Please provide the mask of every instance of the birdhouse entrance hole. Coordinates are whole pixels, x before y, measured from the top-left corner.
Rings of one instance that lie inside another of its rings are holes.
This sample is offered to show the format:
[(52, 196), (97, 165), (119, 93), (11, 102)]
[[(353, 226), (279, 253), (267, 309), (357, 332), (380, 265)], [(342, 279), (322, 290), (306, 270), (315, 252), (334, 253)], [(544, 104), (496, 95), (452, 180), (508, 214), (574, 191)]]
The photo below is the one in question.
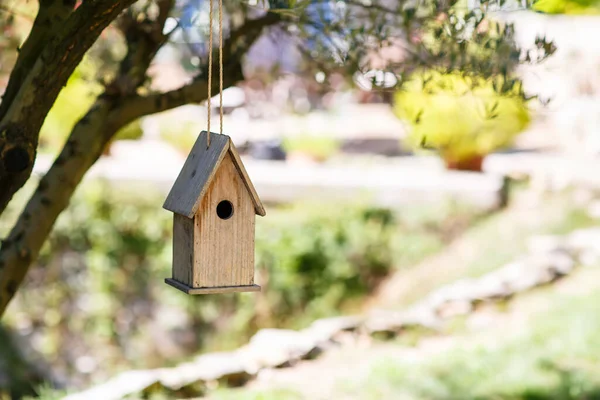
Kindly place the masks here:
[(216, 209), (217, 216), (222, 219), (225, 220), (229, 219), (233, 215), (234, 209), (233, 210), (233, 205), (230, 201), (226, 200), (222, 200), (224, 201), (219, 202)]

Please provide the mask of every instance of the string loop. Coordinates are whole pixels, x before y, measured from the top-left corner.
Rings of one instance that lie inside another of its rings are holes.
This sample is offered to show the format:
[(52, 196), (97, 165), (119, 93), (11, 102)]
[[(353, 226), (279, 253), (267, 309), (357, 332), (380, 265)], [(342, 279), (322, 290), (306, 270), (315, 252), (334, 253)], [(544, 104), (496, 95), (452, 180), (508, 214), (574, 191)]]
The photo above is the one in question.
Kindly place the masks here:
[[(208, 66), (208, 79), (207, 112), (207, 149), (210, 145), (211, 135), (210, 123), (211, 125), (211, 108), (212, 86), (212, 72), (213, 34), (213, 1), (209, 0), (209, 38), (208, 51), (209, 55)], [(220, 128), (219, 133), (223, 135), (223, 31), (222, 27), (223, 13), (223, 4), (222, 0), (219, 0), (219, 25), (218, 29), (219, 41), (219, 101), (220, 123)]]

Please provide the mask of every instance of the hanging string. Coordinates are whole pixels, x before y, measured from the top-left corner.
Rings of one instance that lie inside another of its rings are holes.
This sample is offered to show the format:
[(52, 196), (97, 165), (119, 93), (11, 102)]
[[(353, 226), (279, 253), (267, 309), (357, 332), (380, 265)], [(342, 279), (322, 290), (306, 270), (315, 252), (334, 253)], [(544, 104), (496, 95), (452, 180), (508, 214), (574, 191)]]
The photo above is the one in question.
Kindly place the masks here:
[[(207, 124), (207, 149), (210, 145), (211, 135), (210, 125), (211, 121), (211, 108), (212, 86), (212, 61), (213, 39), (213, 1), (209, 0), (209, 43), (208, 50), (209, 54), (208, 69), (208, 81), (207, 116), (208, 121)], [(223, 5), (222, 0), (219, 0), (219, 82), (219, 101), (220, 123), (220, 128), (219, 133), (223, 135), (223, 31), (222, 27), (223, 11)]]
[(223, 134), (223, 31), (222, 27), (223, 13), (223, 4), (222, 0), (219, 0), (219, 68), (220, 80), (219, 85), (220, 107), (220, 134)]
[(208, 54), (209, 58), (208, 65), (208, 85), (207, 108), (207, 149), (210, 145), (211, 131), (210, 125), (211, 121), (211, 112), (212, 72), (212, 63), (213, 23), (213, 4), (212, 0), (209, 0), (209, 33)]

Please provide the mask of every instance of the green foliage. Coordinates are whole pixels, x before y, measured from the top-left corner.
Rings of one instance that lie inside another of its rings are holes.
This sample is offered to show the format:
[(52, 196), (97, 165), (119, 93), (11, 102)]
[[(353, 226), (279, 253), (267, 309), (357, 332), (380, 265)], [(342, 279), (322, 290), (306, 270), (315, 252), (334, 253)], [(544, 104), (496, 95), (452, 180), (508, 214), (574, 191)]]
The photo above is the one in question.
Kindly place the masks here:
[[(271, 312), (280, 316), (304, 314), (305, 320), (330, 314), (347, 300), (368, 293), (379, 279), (388, 273), (394, 262), (391, 246), (394, 228), (392, 215), (388, 211), (358, 208), (327, 206), (313, 204), (288, 211), (280, 211), (280, 217), (265, 219), (257, 233), (258, 264), (261, 269), (260, 281), (266, 283), (270, 289), (265, 294), (272, 307)], [(286, 227), (298, 227), (295, 229), (286, 229)]]
[(40, 151), (47, 152), (57, 153), (64, 143), (67, 137), (78, 120), (84, 116), (94, 102), (96, 97), (101, 91), (101, 86), (97, 83), (93, 81), (91, 77), (94, 72), (93, 64), (89, 62), (82, 62), (69, 79), (67, 84), (62, 90), (45, 120), (40, 133)]
[(495, 150), (509, 145), (517, 134), (521, 132), (529, 123), (529, 113), (525, 102), (520, 96), (498, 95), (495, 87), (502, 85), (502, 79), (492, 80), (476, 79), (465, 77), (460, 74), (442, 74), (430, 71), (418, 75), (405, 85), (403, 89), (395, 94), (395, 114), (410, 125), (408, 141), (415, 148), (436, 148), (446, 160), (459, 161), (487, 154)]
[(23, 350), (19, 347), (19, 343), (15, 340), (13, 333), (3, 325), (0, 325), (0, 365), (0, 375), (2, 378), (0, 381), (0, 398), (16, 398), (17, 396), (32, 395), (36, 393), (36, 386), (43, 382), (43, 376), (40, 372), (43, 368), (38, 368), (27, 356)]
[[(84, 60), (74, 72), (61, 92), (45, 120), (40, 133), (40, 152), (58, 153), (77, 122), (87, 113), (102, 90), (102, 86), (94, 78), (97, 68), (91, 60)], [(115, 136), (115, 140), (132, 139), (139, 139), (142, 135), (141, 122), (137, 120), (122, 128)]]
[(381, 362), (374, 368), (365, 382), (359, 382), (352, 386), (352, 398), (369, 399), (399, 398), (404, 399), (456, 399), (475, 400), (492, 399), (515, 400), (519, 399), (558, 400), (597, 399), (600, 395), (600, 370), (598, 366), (600, 359), (600, 337), (596, 334), (600, 328), (600, 296), (596, 293), (581, 298), (571, 299), (560, 298), (554, 301), (551, 311), (537, 317), (531, 322), (527, 331), (496, 346), (460, 346), (422, 363), (408, 365), (399, 360), (389, 360)]
[(198, 124), (191, 121), (186, 121), (176, 124), (171, 123), (161, 126), (160, 133), (161, 138), (183, 154), (187, 156), (191, 150), (199, 134)]
[(596, 0), (538, 0), (533, 4), (533, 9), (540, 12), (552, 14), (573, 14), (578, 15), (582, 14), (593, 15), (600, 14), (600, 1)]
[[(504, 84), (496, 88), (499, 95), (512, 92), (520, 85), (517, 80), (509, 79), (519, 64), (540, 62), (555, 51), (554, 45), (541, 36), (522, 48), (516, 44), (514, 26), (510, 23), (495, 21), (488, 17), (488, 12), (504, 8), (529, 8), (534, 0), (514, 2), (485, 0), (475, 3), (464, 0), (443, 1), (425, 0), (416, 2), (375, 0), (371, 1), (342, 0), (333, 2), (322, 0), (260, 0), (257, 5), (279, 15), (283, 23), (289, 27), (295, 38), (295, 45), (307, 60), (299, 68), (310, 77), (318, 72), (326, 74), (324, 79), (343, 76), (350, 80), (358, 74), (373, 76), (373, 87), (381, 87), (384, 82), (378, 80), (376, 71), (385, 72), (397, 78), (395, 84), (399, 87), (416, 71), (426, 68), (435, 69), (446, 73), (461, 72), (470, 76), (490, 79), (501, 77), (505, 79)], [(253, 9), (249, 2), (239, 2), (227, 1), (225, 7), (232, 13), (244, 14)], [(518, 95), (524, 98), (525, 93), (519, 90)], [(393, 83), (386, 79), (386, 88)], [(206, 35), (205, 27), (199, 35)], [(227, 3), (236, 5), (227, 7)]]
[[(268, 218), (257, 219), (257, 280), (263, 287), (263, 292), (250, 294), (194, 297), (185, 295), (164, 284), (163, 278), (170, 276), (172, 245), (170, 212), (160, 211), (163, 195), (145, 187), (115, 190), (99, 184), (88, 184), (79, 190), (68, 208), (61, 216), (37, 263), (29, 274), (23, 290), (18, 293), (7, 319), (52, 365), (55, 372), (87, 381), (86, 376), (102, 379), (123, 368), (163, 367), (203, 350), (233, 347), (244, 343), (259, 327), (303, 327), (317, 317), (333, 315), (346, 311), (366, 295), (394, 268), (406, 268), (440, 248), (461, 214), (464, 221), (470, 219), (473, 214), (449, 203), (437, 213), (407, 209), (396, 215), (389, 211), (361, 205), (299, 205), (280, 209), (270, 208)], [(83, 355), (90, 358), (82, 361), (78, 358)]]
[(141, 138), (143, 134), (142, 125), (141, 127), (141, 122), (139, 119), (130, 123), (118, 131), (115, 136), (115, 140), (136, 140)]
[(283, 144), (284, 149), (289, 153), (298, 152), (307, 154), (317, 160), (322, 161), (326, 160), (336, 153), (340, 147), (340, 143), (337, 139), (323, 135), (303, 135), (288, 137), (284, 139)]
[(210, 400), (301, 400), (305, 398), (299, 394), (291, 390), (282, 389), (258, 390), (236, 389), (238, 390), (225, 390), (217, 391), (210, 396)]
[[(404, 277), (407, 281), (417, 280), (419, 284), (404, 288), (402, 295), (397, 298), (395, 308), (404, 309), (419, 301), (425, 296), (443, 286), (467, 277), (480, 277), (523, 255), (528, 249), (528, 240), (533, 236), (542, 234), (566, 234), (576, 229), (585, 228), (597, 225), (597, 220), (590, 216), (585, 207), (577, 204), (575, 192), (570, 191), (545, 197), (539, 200), (534, 213), (531, 209), (518, 207), (529, 193), (516, 191), (511, 194), (513, 206), (488, 216), (475, 224), (471, 224), (466, 232), (460, 238), (461, 246), (451, 250), (439, 265), (435, 263), (427, 263), (419, 270), (405, 272)], [(452, 211), (442, 209), (438, 216), (430, 215), (429, 218), (440, 218)], [(415, 210), (407, 210), (402, 215), (414, 215), (421, 220)], [(460, 219), (451, 224), (446, 216), (447, 225), (456, 227), (461, 225)], [(457, 235), (456, 231), (450, 230), (449, 235)], [(428, 276), (426, 280), (421, 277)], [(457, 249), (469, 249), (465, 251)]]
[(44, 384), (36, 388), (36, 396), (28, 396), (23, 399), (26, 400), (60, 400), (66, 397), (69, 394), (63, 390), (58, 390), (47, 384)]

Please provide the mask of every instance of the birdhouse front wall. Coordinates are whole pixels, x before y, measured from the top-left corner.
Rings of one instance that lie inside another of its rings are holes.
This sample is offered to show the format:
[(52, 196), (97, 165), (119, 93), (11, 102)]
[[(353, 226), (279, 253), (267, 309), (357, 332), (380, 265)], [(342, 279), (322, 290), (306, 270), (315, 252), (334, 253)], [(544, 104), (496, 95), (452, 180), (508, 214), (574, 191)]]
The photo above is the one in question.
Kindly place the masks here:
[(254, 249), (255, 227), (255, 209), (248, 191), (234, 163), (230, 153), (226, 153), (202, 201), (194, 218), (194, 264), (192, 282), (192, 287), (212, 287), (245, 286), (254, 284)]

